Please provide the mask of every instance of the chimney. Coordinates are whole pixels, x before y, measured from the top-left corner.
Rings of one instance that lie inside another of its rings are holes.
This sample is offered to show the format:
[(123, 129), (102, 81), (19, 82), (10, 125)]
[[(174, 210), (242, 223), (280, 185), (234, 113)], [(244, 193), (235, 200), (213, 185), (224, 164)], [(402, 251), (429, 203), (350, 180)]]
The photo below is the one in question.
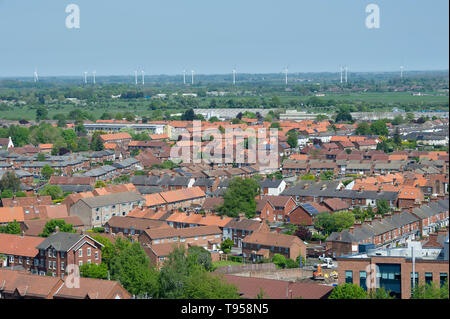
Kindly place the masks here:
[(356, 227), (352, 226), (347, 230), (352, 234), (353, 234), (355, 229), (355, 228)]
[(325, 190), (327, 187), (327, 186), (325, 183), (323, 186), (322, 184), (321, 190)]
[(373, 221), (381, 221), (382, 217), (382, 216), (378, 214), (376, 215), (375, 215), (373, 219), (375, 220)]
[(395, 211), (394, 209), (393, 215), (395, 216), (399, 216), (401, 214), (401, 210), (396, 209)]
[(360, 189), (357, 191), (360, 193), (362, 193), (364, 190), (364, 185), (360, 186)]
[(308, 183), (305, 183), (303, 187), (303, 189), (307, 189), (308, 187)]
[(239, 217), (238, 219), (241, 220), (245, 219), (245, 214), (241, 213), (240, 212)]
[(358, 229), (362, 227), (362, 223), (358, 221), (356, 221), (353, 226), (354, 229)]
[(364, 221), (365, 224), (371, 225), (372, 224), (372, 220), (371, 220), (368, 218), (367, 217)]

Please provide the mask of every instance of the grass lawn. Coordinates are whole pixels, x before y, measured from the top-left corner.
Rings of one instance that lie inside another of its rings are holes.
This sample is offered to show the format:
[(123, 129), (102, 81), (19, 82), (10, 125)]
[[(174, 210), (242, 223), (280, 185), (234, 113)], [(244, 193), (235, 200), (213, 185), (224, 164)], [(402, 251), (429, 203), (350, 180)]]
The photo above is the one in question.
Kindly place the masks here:
[(224, 266), (235, 265), (242, 265), (242, 263), (228, 260), (229, 261), (222, 260), (224, 261), (219, 261), (213, 262), (213, 266), (216, 268)]

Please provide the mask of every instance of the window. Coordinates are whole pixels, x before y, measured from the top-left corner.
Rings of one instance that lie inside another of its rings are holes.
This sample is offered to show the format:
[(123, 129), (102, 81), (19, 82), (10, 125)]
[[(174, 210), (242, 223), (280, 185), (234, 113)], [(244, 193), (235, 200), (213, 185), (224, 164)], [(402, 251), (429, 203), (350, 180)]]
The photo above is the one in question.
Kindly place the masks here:
[(51, 247), (48, 251), (48, 257), (52, 257), (52, 250)]
[(198, 236), (197, 237), (196, 235), (195, 240), (198, 240)]
[(28, 266), (30, 264), (30, 260), (28, 256), (27, 258), (26, 263)]
[(65, 258), (65, 252), (60, 252), (60, 258)]
[(345, 283), (349, 283), (353, 284), (353, 272), (351, 271), (345, 271)]
[(440, 287), (443, 287), (448, 277), (448, 274), (446, 273), (440, 273)]
[(53, 249), (53, 257), (56, 257), (56, 249)]
[(53, 261), (53, 269), (56, 269), (56, 261)]
[(425, 284), (427, 285), (431, 285), (431, 284), (433, 280), (433, 274), (429, 272), (426, 272), (425, 275)]
[(367, 281), (367, 272), (365, 271), (360, 271), (359, 273), (360, 283), (360, 287), (361, 287), (366, 290), (367, 290), (366, 279)]
[(19, 263), (22, 264), (22, 258), (23, 257), (19, 256)]
[(83, 252), (81, 247), (79, 250), (79, 257), (82, 257), (83, 256)]
[(87, 248), (87, 256), (91, 256), (91, 248)]
[(95, 259), (98, 259), (98, 251), (95, 251)]
[(65, 263), (63, 262), (61, 262), (61, 270), (64, 270), (65, 268), (64, 269)]
[(90, 259), (86, 262), (89, 264), (91, 264), (91, 260)]
[(10, 263), (14, 263), (14, 256), (10, 256)]
[(79, 261), (79, 265), (80, 267), (84, 264), (83, 263), (82, 261)]

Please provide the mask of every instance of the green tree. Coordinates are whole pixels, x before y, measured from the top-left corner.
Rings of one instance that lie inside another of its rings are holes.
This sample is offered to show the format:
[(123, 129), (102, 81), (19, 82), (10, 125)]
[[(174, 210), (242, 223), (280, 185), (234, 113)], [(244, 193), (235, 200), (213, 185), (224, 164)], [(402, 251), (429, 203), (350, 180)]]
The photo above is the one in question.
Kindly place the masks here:
[(383, 216), (388, 212), (390, 211), (390, 206), (389, 202), (385, 199), (379, 199), (381, 200), (377, 200), (376, 204), (377, 208), (377, 213), (382, 215)]
[(383, 120), (378, 120), (371, 124), (370, 129), (370, 133), (377, 135), (387, 136), (388, 134), (388, 130), (386, 124)]
[(286, 257), (284, 255), (278, 254), (274, 254), (272, 258), (272, 262), (279, 268), (285, 268), (287, 263)]
[(224, 201), (223, 205), (219, 209), (219, 214), (224, 215), (231, 217), (238, 217), (241, 212), (245, 214), (247, 218), (253, 218), (256, 212), (256, 205), (255, 198), (260, 192), (260, 185), (255, 179), (251, 178), (244, 178), (244, 179), (235, 177), (231, 180), (227, 189), (224, 195)]
[(363, 122), (359, 123), (356, 130), (355, 129), (355, 134), (360, 135), (369, 135), (370, 133), (370, 125), (366, 122)]
[(234, 243), (232, 239), (226, 238), (221, 244), (221, 250), (226, 254), (230, 252), (232, 247), (233, 247)]
[(334, 218), (334, 222), (336, 229), (337, 232), (339, 232), (350, 227), (355, 223), (355, 219), (353, 213), (348, 211), (341, 211), (333, 214), (332, 217)]
[(47, 164), (46, 164), (42, 167), (41, 171), (41, 175), (46, 179), (49, 179), (53, 174), (54, 173), (54, 169)]
[(193, 121), (195, 118), (195, 113), (193, 109), (191, 108), (190, 108), (182, 114), (181, 119), (183, 121)]
[(13, 192), (17, 192), (20, 188), (20, 184), (21, 184), (19, 177), (12, 171), (7, 171), (3, 176), (1, 180), (0, 181), (0, 191), (10, 190), (13, 194)]
[(336, 115), (335, 122), (352, 122), (353, 120), (349, 109), (344, 107), (340, 107), (342, 108), (339, 108)]
[(59, 230), (59, 232), (71, 233), (75, 233), (77, 231), (73, 228), (73, 224), (68, 224), (63, 220), (56, 219), (52, 219), (46, 223), (41, 234), (38, 235), (41, 237), (47, 237), (54, 233), (56, 229), (57, 226)]
[(3, 190), (1, 194), (1, 198), (12, 198), (14, 196), (14, 192), (13, 194), (12, 190), (8, 189), (4, 189), (6, 190)]
[(19, 235), (21, 232), (20, 223), (18, 223), (15, 219), (14, 221), (9, 223), (5, 226), (0, 226), (0, 233), (13, 234)]
[(46, 108), (42, 107), (38, 107), (36, 110), (36, 120), (39, 121), (48, 119), (48, 112)]
[(44, 153), (38, 153), (37, 156), (36, 160), (41, 162), (46, 160), (46, 157)]
[(294, 132), (290, 133), (288, 133), (287, 142), (291, 148), (296, 148), (298, 145), (298, 137), (296, 133)]
[(314, 227), (319, 230), (325, 232), (323, 233), (329, 234), (337, 230), (335, 220), (331, 214), (327, 212), (322, 212), (318, 214), (314, 223)]
[(103, 263), (99, 264), (92, 263), (88, 264), (84, 264), (79, 268), (81, 277), (95, 278), (100, 279), (108, 279), (108, 266)]
[(367, 295), (368, 299), (395, 299), (395, 297), (390, 294), (388, 290), (387, 292), (384, 287), (381, 288), (373, 289), (367, 292)]
[(90, 148), (94, 151), (101, 151), (104, 149), (104, 145), (99, 132), (94, 132), (94, 134), (92, 136)]
[(95, 188), (101, 188), (106, 187), (106, 183), (103, 181), (97, 181), (95, 184)]
[(44, 196), (51, 196), (53, 201), (54, 200), (63, 198), (63, 194), (64, 194), (61, 188), (57, 185), (46, 185), (39, 193)]
[(188, 248), (187, 253), (189, 258), (189, 262), (201, 265), (205, 270), (210, 271), (213, 269), (211, 255), (205, 248), (198, 246), (192, 246)]
[(328, 299), (367, 299), (367, 294), (365, 290), (361, 287), (353, 284), (347, 283), (343, 285), (339, 285), (335, 287), (329, 296)]
[(111, 266), (111, 279), (119, 281), (124, 288), (130, 293), (136, 296), (143, 296), (154, 297), (158, 295), (159, 288), (158, 283), (158, 273), (156, 269), (150, 266), (148, 257), (138, 242), (136, 242), (123, 249), (119, 254), (112, 258), (110, 268)]
[(411, 299), (449, 299), (449, 292), (448, 279), (441, 288), (433, 282), (430, 284), (426, 284), (418, 285), (413, 289), (412, 290), (411, 295)]

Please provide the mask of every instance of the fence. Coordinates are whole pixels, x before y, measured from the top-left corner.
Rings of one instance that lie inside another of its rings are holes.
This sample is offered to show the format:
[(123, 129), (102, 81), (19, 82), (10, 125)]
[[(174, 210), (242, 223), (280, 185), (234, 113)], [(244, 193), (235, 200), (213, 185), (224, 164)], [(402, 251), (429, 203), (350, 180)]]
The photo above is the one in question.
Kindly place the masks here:
[(271, 263), (264, 263), (262, 264), (252, 264), (236, 265), (232, 265), (219, 267), (214, 271), (217, 272), (227, 274), (235, 273), (248, 272), (268, 272), (275, 271), (277, 268), (275, 264)]

